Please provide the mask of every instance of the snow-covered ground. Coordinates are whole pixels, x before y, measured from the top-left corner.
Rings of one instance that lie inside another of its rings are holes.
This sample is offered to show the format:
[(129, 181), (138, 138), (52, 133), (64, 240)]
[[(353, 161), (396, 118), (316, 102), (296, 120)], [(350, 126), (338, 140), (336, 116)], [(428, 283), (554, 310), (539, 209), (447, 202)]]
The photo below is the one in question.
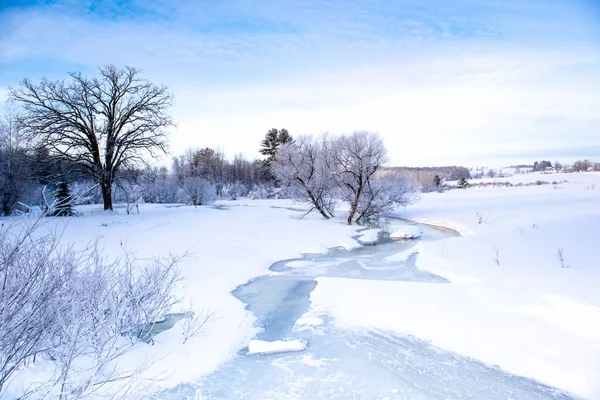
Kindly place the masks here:
[(272, 354), (286, 352), (290, 352), (301, 351), (306, 348), (306, 341), (298, 339), (292, 339), (288, 340), (265, 341), (259, 340), (251, 340), (248, 346), (248, 353), (246, 353), (250, 355), (261, 354)]
[[(155, 383), (163, 387), (170, 387), (183, 382), (192, 382), (212, 371), (248, 344), (256, 332), (253, 326), (255, 318), (244, 309), (245, 305), (231, 295), (232, 290), (254, 277), (268, 273), (269, 266), (278, 260), (299, 256), (305, 252), (319, 253), (336, 246), (351, 248), (359, 245), (351, 237), (356, 235), (356, 227), (349, 227), (341, 221), (326, 221), (314, 214), (299, 220), (302, 213), (283, 208), (292, 205), (292, 201), (242, 200), (219, 203), (228, 209), (219, 209), (211, 207), (140, 205), (140, 214), (126, 215), (122, 208), (106, 214), (99, 206), (87, 206), (80, 209), (84, 216), (69, 218), (48, 218), (45, 229), (63, 228), (62, 244), (73, 243), (76, 248), (82, 248), (99, 236), (108, 258), (120, 257), (123, 244), (140, 258), (190, 253), (180, 264), (182, 280), (176, 294), (183, 299), (181, 307), (199, 313), (209, 310), (215, 311), (217, 318), (205, 325), (202, 335), (191, 338), (183, 345), (182, 325), (178, 324), (173, 328), (156, 336), (154, 345), (142, 345), (120, 360), (120, 366), (126, 369), (145, 359), (159, 360), (148, 369), (147, 376), (160, 377)], [(15, 381), (30, 382), (25, 375)], [(11, 218), (16, 223), (24, 221), (18, 218)]]
[[(442, 348), (587, 398), (600, 398), (600, 257), (594, 248), (600, 236), (600, 174), (588, 174), (538, 175), (534, 179), (570, 181), (557, 185), (499, 188), (475, 188), (422, 195), (418, 203), (398, 212), (398, 216), (430, 224), (438, 224), (459, 231), (463, 236), (434, 241), (425, 239), (414, 248), (388, 256), (385, 261), (403, 263), (416, 253), (416, 267), (444, 278), (451, 283), (355, 279), (336, 277), (345, 262), (290, 261), (284, 266), (299, 277), (306, 268), (333, 271), (320, 279), (310, 295), (310, 311), (296, 322), (297, 332), (329, 322), (343, 330), (360, 327), (411, 336)], [(340, 220), (323, 221), (317, 214), (298, 219), (303, 213), (289, 209), (293, 202), (280, 200), (241, 200), (218, 203), (226, 208), (146, 205), (140, 207), (140, 214), (127, 215), (121, 210), (107, 214), (94, 207), (85, 208), (83, 217), (49, 219), (48, 226), (65, 228), (62, 241), (82, 248), (99, 235), (109, 257), (118, 257), (124, 244), (141, 258), (191, 251), (191, 255), (180, 264), (183, 279), (176, 294), (184, 299), (180, 308), (197, 312), (216, 310), (218, 318), (206, 324), (203, 334), (183, 342), (181, 323), (155, 337), (155, 345), (142, 345), (120, 362), (125, 366), (146, 358), (158, 360), (146, 374), (161, 377), (156, 384), (165, 388), (196, 382), (228, 361), (243, 347), (253, 354), (303, 349), (303, 341), (256, 340), (255, 316), (230, 292), (258, 275), (278, 274), (267, 269), (274, 263), (309, 253), (321, 253), (333, 247), (355, 248), (359, 244), (351, 237), (360, 235), (366, 243), (379, 237), (379, 230), (358, 232)], [(509, 178), (515, 184), (531, 175), (520, 175)]]
[(457, 229), (464, 236), (437, 241), (421, 242), (416, 247), (418, 268), (445, 278), (451, 282), (443, 285), (417, 282), (355, 280), (339, 278), (318, 278), (318, 285), (311, 295), (311, 315), (330, 314), (341, 328), (366, 327), (412, 335), (440, 347), (499, 367), (509, 372), (531, 378), (586, 398), (600, 398), (600, 256), (596, 247), (600, 236), (600, 173), (558, 175), (521, 175), (503, 179), (514, 183), (544, 180), (569, 180), (565, 184), (503, 188), (476, 188), (423, 195), (420, 201), (399, 215), (413, 220)]
[[(469, 180), (470, 183), (474, 184), (496, 182), (509, 182), (513, 184), (532, 184), (538, 181), (547, 182), (551, 184), (554, 182), (563, 182), (565, 181), (588, 188), (594, 189), (594, 184), (596, 189), (598, 189), (598, 185), (600, 173), (598, 172), (574, 173), (554, 173), (533, 172), (529, 173), (515, 174), (511, 176), (504, 177), (476, 179)], [(456, 183), (456, 181), (448, 182), (448, 184), (452, 185)]]

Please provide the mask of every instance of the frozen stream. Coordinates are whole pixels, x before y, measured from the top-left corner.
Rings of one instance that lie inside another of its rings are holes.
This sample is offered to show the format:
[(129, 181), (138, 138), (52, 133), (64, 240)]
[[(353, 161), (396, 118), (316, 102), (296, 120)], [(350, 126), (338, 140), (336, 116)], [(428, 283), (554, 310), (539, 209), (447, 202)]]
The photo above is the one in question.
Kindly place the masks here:
[[(319, 255), (306, 255), (302, 258), (277, 262), (269, 268), (276, 274), (256, 278), (234, 290), (233, 295), (248, 305), (247, 309), (257, 317), (256, 324), (263, 329), (255, 339), (271, 341), (293, 338), (307, 341), (307, 347), (304, 351), (273, 354), (248, 355), (248, 348), (241, 350), (237, 356), (198, 383), (181, 385), (153, 397), (159, 399), (385, 399), (566, 399), (571, 397), (554, 389), (524, 378), (508, 374), (500, 370), (437, 348), (414, 337), (393, 335), (386, 332), (363, 330), (341, 331), (330, 324), (327, 316), (318, 316), (317, 325), (303, 326), (295, 322), (309, 310), (309, 295), (317, 284), (314, 278), (321, 276), (384, 280), (418, 281), (445, 284), (442, 278), (415, 269), (413, 257), (405, 262), (392, 262), (384, 260), (387, 256), (410, 248), (415, 242), (393, 242), (382, 236), (381, 243), (352, 250), (334, 249)], [(450, 235), (423, 225), (423, 237), (419, 240), (436, 240)], [(392, 225), (402, 225), (401, 221), (392, 221)]]

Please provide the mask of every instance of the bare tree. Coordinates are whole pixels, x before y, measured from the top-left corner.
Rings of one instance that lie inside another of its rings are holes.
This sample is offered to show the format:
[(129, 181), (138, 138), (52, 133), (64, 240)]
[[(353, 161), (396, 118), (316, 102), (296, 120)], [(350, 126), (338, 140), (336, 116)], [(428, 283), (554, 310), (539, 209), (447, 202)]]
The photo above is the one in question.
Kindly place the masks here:
[(38, 85), (27, 79), (23, 80), (19, 88), (9, 88), (9, 99), (18, 103), (23, 107), (25, 114), (20, 122), (28, 134), (42, 142), (55, 154), (72, 161), (81, 171), (94, 179), (101, 187), (105, 210), (112, 210), (112, 188), (116, 173), (122, 168), (144, 161), (144, 155), (153, 154), (158, 150), (166, 153), (167, 145), (165, 129), (174, 124), (166, 112), (171, 105), (173, 97), (164, 86), (157, 86), (142, 78), (138, 69), (128, 67), (121, 69), (109, 65), (99, 69), (98, 76), (88, 77), (78, 73), (71, 73), (68, 81), (50, 81), (43, 78)]
[(27, 153), (27, 142), (17, 123), (17, 115), (14, 109), (10, 105), (4, 115), (0, 116), (0, 214), (6, 215), (10, 215), (19, 201), (25, 201), (24, 196), (33, 188), (31, 163)]
[(587, 160), (579, 160), (575, 161), (571, 167), (573, 171), (578, 172), (583, 172), (587, 171), (592, 167), (592, 163), (590, 161), (586, 159)]
[(333, 174), (339, 185), (341, 198), (351, 206), (347, 219), (348, 224), (355, 222), (361, 217), (360, 207), (364, 200), (365, 190), (368, 190), (371, 180), (386, 161), (387, 153), (383, 142), (378, 134), (365, 131), (358, 131), (351, 134), (343, 135), (336, 139), (331, 153), (333, 164)]
[(127, 178), (126, 178), (116, 180), (117, 193), (115, 195), (116, 200), (119, 201), (124, 202), (126, 206), (126, 212), (129, 216), (133, 212), (135, 208), (139, 214), (139, 204), (142, 199), (142, 189), (140, 185)]
[(396, 207), (403, 207), (413, 203), (417, 200), (418, 184), (409, 175), (389, 175), (382, 177), (376, 175), (373, 179), (369, 179), (363, 190), (356, 209), (355, 218), (355, 222), (359, 223), (378, 218), (383, 214), (393, 211)]
[(299, 136), (295, 142), (282, 145), (279, 149), (271, 167), (273, 175), (282, 183), (295, 187), (305, 201), (312, 205), (310, 211), (317, 210), (324, 218), (328, 219), (333, 216), (336, 203), (335, 183), (332, 177), (332, 171), (329, 165), (331, 161), (331, 140), (328, 136), (324, 135), (318, 138), (310, 136)]

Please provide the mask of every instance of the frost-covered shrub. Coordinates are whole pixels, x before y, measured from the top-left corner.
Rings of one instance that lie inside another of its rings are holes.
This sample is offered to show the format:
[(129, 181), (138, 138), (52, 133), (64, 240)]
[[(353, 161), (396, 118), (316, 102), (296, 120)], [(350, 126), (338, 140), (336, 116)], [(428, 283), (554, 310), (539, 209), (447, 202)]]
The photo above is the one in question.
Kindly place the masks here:
[(248, 188), (243, 183), (239, 182), (235, 182), (224, 186), (222, 192), (222, 196), (228, 199), (232, 200), (236, 200), (239, 198), (247, 196), (249, 192)]
[(198, 177), (186, 177), (183, 182), (183, 190), (187, 196), (187, 201), (194, 205), (204, 205), (215, 201), (217, 196), (215, 186), (205, 179)]
[(0, 229), (0, 274), (3, 278), (0, 300), (0, 399), (5, 397), (7, 385), (15, 375), (31, 363), (43, 362), (42, 374), (37, 374), (28, 389), (31, 398), (63, 399), (67, 393), (69, 399), (83, 398), (101, 385), (118, 385), (117, 390), (127, 383), (141, 366), (136, 366), (134, 371), (117, 368), (119, 358), (139, 343), (140, 335), (168, 312), (176, 302), (172, 292), (179, 275), (176, 267), (179, 257), (141, 262), (126, 250), (123, 257), (112, 262), (107, 261), (98, 245), (94, 243), (79, 252), (70, 247), (60, 246), (59, 236), (51, 233), (38, 235), (41, 218), (23, 229), (16, 226)]
[(142, 183), (141, 187), (143, 200), (147, 203), (175, 203), (181, 201), (181, 193), (175, 180), (168, 178), (160, 178), (156, 180)]
[(73, 201), (75, 205), (97, 204), (102, 202), (102, 197), (100, 189), (97, 184), (92, 181), (88, 180), (79, 180), (70, 184), (71, 190), (73, 194)]
[(252, 199), (267, 199), (269, 196), (269, 191), (265, 185), (261, 184), (257, 185), (256, 184), (250, 192), (249, 191), (248, 197)]
[(294, 186), (290, 185), (282, 185), (281, 187), (277, 189), (276, 195), (278, 199), (299, 199), (301, 198), (301, 194), (298, 189)]
[(126, 211), (129, 215), (133, 210), (139, 203), (143, 203), (143, 193), (142, 188), (140, 185), (127, 180), (122, 181), (117, 183), (116, 187), (113, 193), (113, 200), (117, 203), (124, 203), (126, 206)]

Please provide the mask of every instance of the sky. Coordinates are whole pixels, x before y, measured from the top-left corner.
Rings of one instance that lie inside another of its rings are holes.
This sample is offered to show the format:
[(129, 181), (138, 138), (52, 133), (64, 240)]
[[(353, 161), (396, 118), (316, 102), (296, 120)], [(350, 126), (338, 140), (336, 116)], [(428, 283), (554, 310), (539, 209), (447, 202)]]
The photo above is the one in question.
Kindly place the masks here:
[(389, 165), (428, 166), (440, 165), (495, 166), (529, 163), (536, 159), (567, 162), (582, 158), (600, 161), (600, 0), (387, 0), (261, 0), (141, 0), (137, 1), (35, 0), (0, 0), (0, 103), (7, 99), (7, 87), (16, 87), (23, 78), (63, 79), (71, 71), (94, 74), (99, 66), (110, 64), (139, 67), (147, 80), (168, 86), (176, 97), (171, 113), (178, 125), (170, 132), (172, 156), (190, 147), (221, 147), (230, 157), (238, 152), (255, 159), (262, 138), (269, 128), (286, 128), (292, 135), (349, 132), (362, 129), (380, 133), (389, 149)]

